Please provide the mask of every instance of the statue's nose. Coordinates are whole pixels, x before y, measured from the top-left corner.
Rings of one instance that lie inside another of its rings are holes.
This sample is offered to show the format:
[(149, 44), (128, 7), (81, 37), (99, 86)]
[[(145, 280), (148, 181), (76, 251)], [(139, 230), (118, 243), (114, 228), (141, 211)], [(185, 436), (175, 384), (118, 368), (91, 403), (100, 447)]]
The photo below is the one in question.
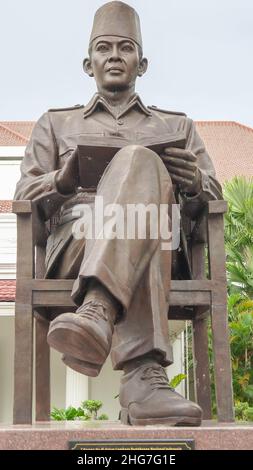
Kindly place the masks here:
[(111, 54), (109, 58), (109, 60), (110, 62), (115, 61), (121, 61), (121, 59), (119, 51), (117, 46), (115, 45), (112, 49)]

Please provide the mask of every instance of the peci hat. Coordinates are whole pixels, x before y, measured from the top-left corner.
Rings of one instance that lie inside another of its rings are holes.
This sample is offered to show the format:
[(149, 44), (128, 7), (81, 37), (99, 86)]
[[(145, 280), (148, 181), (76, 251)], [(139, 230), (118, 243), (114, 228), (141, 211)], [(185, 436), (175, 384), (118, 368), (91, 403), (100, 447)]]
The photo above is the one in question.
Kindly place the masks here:
[(96, 11), (94, 18), (93, 26), (90, 38), (90, 45), (92, 41), (100, 36), (118, 36), (127, 38), (132, 40), (142, 48), (142, 40), (139, 16), (133, 8), (126, 4), (120, 1), (112, 1), (105, 4)]

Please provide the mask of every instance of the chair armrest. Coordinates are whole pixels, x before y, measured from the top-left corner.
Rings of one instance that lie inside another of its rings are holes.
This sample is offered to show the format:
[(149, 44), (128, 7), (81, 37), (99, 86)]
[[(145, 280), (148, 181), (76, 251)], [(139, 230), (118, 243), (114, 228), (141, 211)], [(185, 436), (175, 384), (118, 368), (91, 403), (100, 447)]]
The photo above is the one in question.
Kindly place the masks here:
[[(46, 245), (47, 237), (48, 236), (46, 226), (44, 221), (40, 215), (38, 209), (38, 207), (35, 201), (27, 200), (15, 200), (12, 204), (12, 212), (16, 214), (18, 218), (27, 217), (30, 213), (31, 218), (30, 221), (32, 233), (33, 245), (44, 246)], [(18, 225), (18, 237), (23, 237), (22, 233), (19, 233), (19, 223)]]
[(212, 279), (220, 282), (221, 290), (223, 289), (223, 295), (226, 298), (226, 256), (225, 252), (224, 229), (224, 215), (227, 211), (228, 206), (226, 201), (222, 200), (218, 201), (210, 201), (208, 204), (207, 231), (208, 237), (208, 246), (209, 268), (211, 280)]
[(28, 200), (14, 200), (12, 203), (12, 212), (16, 214), (32, 213), (32, 201)]
[(227, 201), (223, 200), (214, 200), (208, 202), (208, 214), (222, 214), (226, 213), (228, 209), (228, 205)]

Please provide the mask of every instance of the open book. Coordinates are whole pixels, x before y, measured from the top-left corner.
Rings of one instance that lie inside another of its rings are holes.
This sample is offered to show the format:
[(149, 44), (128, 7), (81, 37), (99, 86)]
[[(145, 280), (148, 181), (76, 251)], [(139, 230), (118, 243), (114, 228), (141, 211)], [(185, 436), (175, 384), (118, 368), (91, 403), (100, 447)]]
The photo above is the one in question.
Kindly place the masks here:
[(111, 136), (103, 136), (102, 141), (87, 136), (87, 143), (78, 146), (79, 162), (79, 171), (80, 185), (87, 190), (96, 189), (101, 177), (103, 174), (107, 166), (118, 151), (124, 147), (131, 144), (140, 145), (150, 149), (160, 155), (161, 155), (166, 147), (175, 147), (184, 149), (186, 145), (186, 136), (184, 131), (173, 134), (168, 134), (149, 138), (145, 136), (138, 138), (138, 141), (132, 142), (121, 137)]

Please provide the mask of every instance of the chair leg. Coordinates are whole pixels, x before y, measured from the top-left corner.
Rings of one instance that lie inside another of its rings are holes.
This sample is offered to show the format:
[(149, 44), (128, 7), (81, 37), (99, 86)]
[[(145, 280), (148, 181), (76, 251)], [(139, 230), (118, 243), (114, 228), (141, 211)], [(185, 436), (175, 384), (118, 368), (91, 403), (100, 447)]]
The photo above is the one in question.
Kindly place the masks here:
[(195, 385), (197, 401), (201, 407), (203, 411), (203, 419), (212, 419), (211, 396), (211, 389), (209, 368), (208, 345), (208, 340), (207, 319), (197, 319), (197, 318), (193, 320), (193, 349), (195, 368)]
[(227, 308), (226, 304), (222, 305), (215, 303), (212, 306), (212, 325), (214, 368), (216, 390), (217, 412), (219, 422), (233, 422), (234, 420), (233, 397), (232, 382), (231, 359), (230, 354), (228, 325), (227, 314)]
[(33, 311), (31, 305), (28, 303), (16, 303), (15, 310), (15, 352), (14, 375), (14, 405), (13, 420), (14, 424), (32, 424), (32, 399), (33, 377)]
[[(232, 379), (229, 339), (227, 308), (226, 270), (226, 259), (224, 245), (224, 232), (223, 213), (214, 212), (208, 215), (208, 244), (209, 266), (210, 278), (216, 282), (216, 285), (212, 292), (211, 307), (211, 313), (213, 337), (213, 347), (215, 382), (218, 420), (221, 422), (234, 422), (233, 400)], [(212, 200), (209, 204), (209, 210), (212, 205)]]
[(50, 349), (47, 342), (47, 335), (49, 326), (49, 322), (41, 317), (36, 316), (36, 363), (35, 371), (36, 389), (36, 421), (50, 421)]

